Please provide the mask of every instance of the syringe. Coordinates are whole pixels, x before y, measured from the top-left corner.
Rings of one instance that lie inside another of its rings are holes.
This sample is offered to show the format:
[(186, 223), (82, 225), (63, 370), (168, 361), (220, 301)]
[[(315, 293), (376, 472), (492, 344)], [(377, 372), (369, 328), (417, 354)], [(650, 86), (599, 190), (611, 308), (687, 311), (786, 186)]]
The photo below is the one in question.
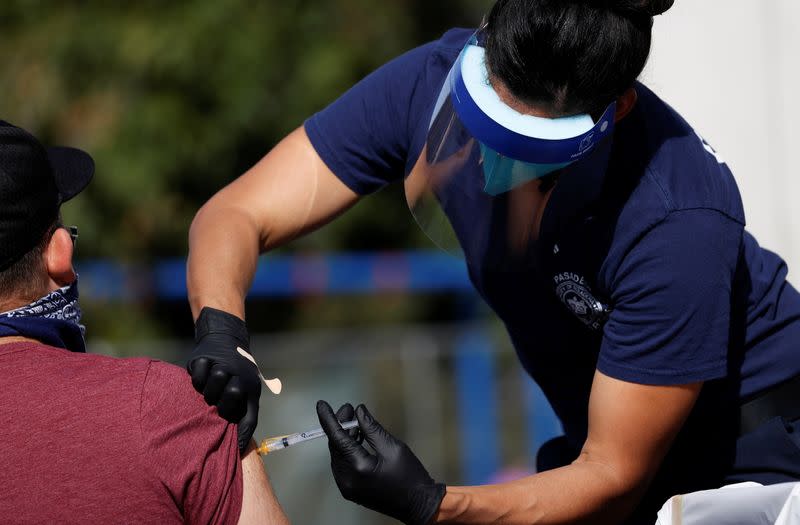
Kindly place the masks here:
[[(281, 450), (300, 443), (322, 437), (326, 434), (322, 428), (317, 428), (308, 431), (289, 435), (267, 438), (262, 441), (257, 449), (257, 453), (263, 456), (276, 451)], [(346, 430), (354, 428), (358, 426), (358, 420), (352, 420), (341, 424), (342, 429)]]

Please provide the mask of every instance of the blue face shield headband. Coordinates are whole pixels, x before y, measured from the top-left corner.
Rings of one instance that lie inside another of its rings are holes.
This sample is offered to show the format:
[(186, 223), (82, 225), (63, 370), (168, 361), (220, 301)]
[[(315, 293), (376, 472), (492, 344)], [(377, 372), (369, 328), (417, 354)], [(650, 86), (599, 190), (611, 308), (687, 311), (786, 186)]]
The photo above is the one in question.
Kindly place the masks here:
[(405, 179), (406, 198), (415, 219), (430, 238), (448, 252), (484, 260), (488, 257), (502, 262), (527, 251), (540, 232), (534, 218), (540, 216), (544, 203), (538, 186), (528, 183), (562, 169), (561, 181), (579, 194), (583, 183), (589, 191), (606, 172), (617, 104), (611, 102), (596, 120), (587, 114), (552, 119), (523, 114), (503, 102), (490, 84), (480, 30), (468, 42), (449, 71), (433, 107), (419, 158)]
[(596, 122), (587, 114), (551, 119), (520, 113), (503, 102), (491, 85), (485, 61), (485, 51), (475, 35), (461, 53), (444, 86), (449, 93), (453, 111), (463, 127), (479, 144), (485, 183), (484, 190), (491, 195), (498, 195), (525, 183), (563, 168), (589, 155), (597, 144), (613, 131), (616, 105), (613, 101)]

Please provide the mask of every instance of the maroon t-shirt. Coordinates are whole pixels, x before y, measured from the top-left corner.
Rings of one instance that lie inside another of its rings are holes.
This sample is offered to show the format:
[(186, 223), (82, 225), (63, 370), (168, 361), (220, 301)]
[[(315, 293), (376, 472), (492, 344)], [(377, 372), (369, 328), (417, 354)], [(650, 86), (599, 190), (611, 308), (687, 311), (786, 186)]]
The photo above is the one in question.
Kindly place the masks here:
[(169, 523), (225, 524), (238, 522), (242, 498), (242, 477), (235, 425), (226, 424), (192, 387), (188, 373), (175, 366), (144, 358), (122, 359), (70, 352), (36, 343), (0, 344), (0, 523)]

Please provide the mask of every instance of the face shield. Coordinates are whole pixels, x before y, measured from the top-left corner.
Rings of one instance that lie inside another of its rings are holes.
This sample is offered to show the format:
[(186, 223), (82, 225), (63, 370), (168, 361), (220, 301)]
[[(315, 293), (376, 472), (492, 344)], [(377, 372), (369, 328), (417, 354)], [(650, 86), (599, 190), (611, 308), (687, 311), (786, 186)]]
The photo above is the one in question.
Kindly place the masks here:
[[(615, 103), (611, 103), (597, 120), (586, 114), (550, 119), (520, 113), (503, 102), (492, 87), (485, 62), (485, 52), (479, 31), (464, 48), (447, 76), (430, 118), (428, 133), (419, 158), (405, 180), (406, 198), (416, 221), (433, 241), (450, 253), (504, 258), (512, 250), (518, 254), (524, 252), (538, 235), (534, 223), (545, 203), (536, 180), (561, 170), (559, 182), (572, 175), (584, 177), (586, 170), (605, 172), (615, 112)], [(605, 154), (596, 155), (597, 150), (603, 150)]]

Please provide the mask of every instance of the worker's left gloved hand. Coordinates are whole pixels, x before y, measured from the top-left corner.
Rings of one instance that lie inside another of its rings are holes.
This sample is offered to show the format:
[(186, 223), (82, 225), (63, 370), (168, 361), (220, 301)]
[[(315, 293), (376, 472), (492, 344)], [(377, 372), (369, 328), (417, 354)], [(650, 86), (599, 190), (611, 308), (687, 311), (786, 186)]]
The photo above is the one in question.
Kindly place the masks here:
[(203, 394), (207, 403), (218, 408), (219, 415), (232, 423), (238, 423), (238, 443), (241, 454), (245, 451), (257, 426), (259, 401), (262, 381), (259, 369), (249, 352), (249, 335), (244, 321), (238, 317), (221, 310), (204, 306), (195, 324), (196, 343), (187, 363), (187, 370), (191, 376), (194, 389)]
[[(336, 416), (326, 401), (318, 401), (317, 412), (321, 425), (328, 437), (333, 475), (344, 498), (394, 518), (409, 525), (428, 525), (438, 510), (445, 493), (445, 485), (435, 482), (421, 463), (407, 445), (390, 434), (374, 419), (363, 404), (354, 411), (360, 425), (358, 436), (354, 436), (355, 432), (343, 430), (337, 420), (344, 421), (352, 418), (353, 410), (349, 404), (341, 407)], [(370, 453), (356, 437), (363, 437), (376, 453)]]

